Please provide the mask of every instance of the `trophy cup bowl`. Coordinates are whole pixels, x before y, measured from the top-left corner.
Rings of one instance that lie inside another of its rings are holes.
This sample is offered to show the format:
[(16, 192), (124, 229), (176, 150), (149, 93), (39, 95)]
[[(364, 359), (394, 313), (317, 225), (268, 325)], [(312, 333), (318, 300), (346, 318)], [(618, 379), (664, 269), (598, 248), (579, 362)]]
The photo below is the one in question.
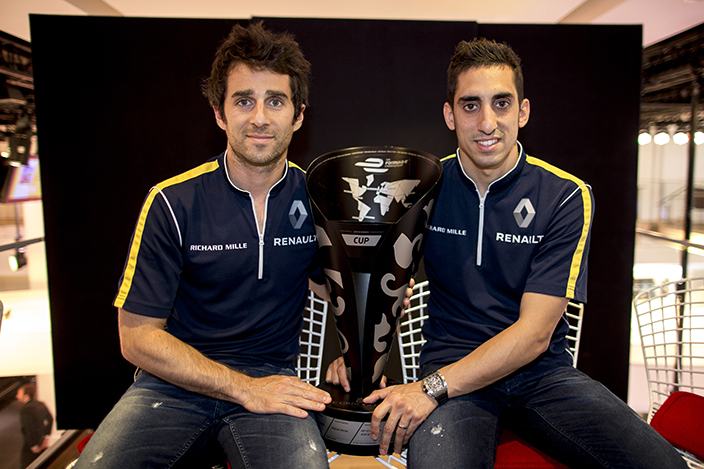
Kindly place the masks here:
[(362, 399), (378, 388), (392, 347), (408, 284), (420, 265), (426, 233), (442, 176), (442, 165), (436, 157), (428, 153), (400, 147), (377, 146), (348, 148), (324, 154), (312, 162), (307, 171), (306, 182), (319, 248), (320, 262), (325, 274), (340, 345), (352, 391), (346, 393), (341, 387), (323, 383), (320, 387), (331, 393), (332, 401), (317, 419), (328, 449), (342, 453), (360, 455), (377, 455), (379, 444), (370, 437), (371, 416), (376, 405), (363, 404)]

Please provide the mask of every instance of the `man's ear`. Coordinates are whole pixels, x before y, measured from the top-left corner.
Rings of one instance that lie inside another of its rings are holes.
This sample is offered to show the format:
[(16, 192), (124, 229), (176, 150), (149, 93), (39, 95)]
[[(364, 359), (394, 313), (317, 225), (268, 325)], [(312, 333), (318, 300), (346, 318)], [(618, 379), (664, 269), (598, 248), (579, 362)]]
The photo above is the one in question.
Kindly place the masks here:
[(519, 115), (519, 128), (524, 127), (527, 123), (529, 119), (530, 111), (530, 103), (528, 99), (524, 99), (520, 106)]
[(443, 108), (443, 112), (446, 124), (450, 130), (454, 131), (455, 129), (454, 117), (454, 113), (452, 107), (449, 102), (445, 102)]
[(295, 119), (293, 124), (293, 128), (294, 132), (301, 128), (304, 119), (304, 115), (305, 105), (301, 104), (301, 109), (299, 114)]
[(213, 105), (213, 109), (217, 124), (221, 129), (226, 130), (226, 123), (227, 125), (226, 119), (223, 119), (220, 113), (217, 108)]

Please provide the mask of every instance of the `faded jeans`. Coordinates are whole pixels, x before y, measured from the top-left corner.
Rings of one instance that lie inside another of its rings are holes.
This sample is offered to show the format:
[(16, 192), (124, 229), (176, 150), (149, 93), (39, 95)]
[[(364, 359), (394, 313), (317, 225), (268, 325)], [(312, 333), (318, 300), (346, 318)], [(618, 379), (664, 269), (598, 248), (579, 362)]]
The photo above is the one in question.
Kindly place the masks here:
[[(509, 428), (536, 447), (573, 469), (582, 468), (651, 468), (656, 469), (687, 468), (686, 464), (673, 447), (623, 402), (602, 385), (557, 357), (545, 357), (487, 388), (451, 399), (434, 410), (423, 424), (416, 430), (409, 443), (408, 460), (410, 469), (439, 468), (493, 468), (499, 438), (504, 427)], [(422, 372), (432, 371), (431, 366)]]
[[(82, 453), (73, 469), (96, 468), (130, 469), (135, 468), (198, 468), (194, 460), (209, 441), (214, 441), (223, 449), (232, 468), (328, 468), (326, 449), (313, 415), (305, 419), (278, 414), (264, 415), (250, 413), (239, 405), (190, 392), (143, 372), (136, 379), (98, 428)], [(244, 373), (253, 377), (276, 375), (296, 376), (294, 369), (265, 366), (239, 369)]]

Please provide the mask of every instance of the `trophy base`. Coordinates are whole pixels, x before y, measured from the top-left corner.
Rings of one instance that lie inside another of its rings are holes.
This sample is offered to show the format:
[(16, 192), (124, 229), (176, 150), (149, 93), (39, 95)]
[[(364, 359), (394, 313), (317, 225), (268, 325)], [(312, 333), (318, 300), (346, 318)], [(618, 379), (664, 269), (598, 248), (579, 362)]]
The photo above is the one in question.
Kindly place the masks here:
[[(379, 454), (379, 441), (372, 439), (370, 431), (372, 414), (377, 404), (365, 404), (361, 401), (364, 397), (354, 397), (339, 386), (323, 383), (317, 387), (328, 392), (332, 398), (332, 402), (326, 406), (325, 410), (315, 416), (324, 441), (328, 450), (344, 454), (363, 456), (375, 456)], [(380, 433), (383, 429), (385, 421), (382, 421)]]

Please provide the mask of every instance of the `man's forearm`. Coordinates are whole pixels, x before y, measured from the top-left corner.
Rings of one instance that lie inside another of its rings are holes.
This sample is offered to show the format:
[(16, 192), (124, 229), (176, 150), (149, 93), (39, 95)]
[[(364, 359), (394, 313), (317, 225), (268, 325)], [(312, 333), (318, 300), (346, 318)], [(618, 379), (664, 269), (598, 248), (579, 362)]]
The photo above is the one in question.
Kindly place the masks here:
[(513, 331), (509, 328), (483, 344), (470, 354), (453, 364), (444, 367), (441, 371), (448, 384), (448, 398), (457, 397), (484, 388), (505, 377), (532, 361), (539, 356), (538, 349), (522, 344), (518, 336), (520, 331)]
[(483, 344), (471, 353), (457, 362), (442, 369), (448, 385), (448, 397), (454, 397), (472, 392), (492, 384), (533, 361), (547, 349), (556, 326), (562, 316), (568, 299), (529, 293), (524, 295), (521, 305), (521, 311), (518, 321)]
[(238, 392), (244, 385), (248, 377), (206, 357), (194, 348), (176, 338), (163, 329), (158, 322), (120, 310), (120, 336), (123, 356), (133, 364), (166, 381), (190, 391), (218, 399), (240, 403)]
[(206, 357), (194, 348), (171, 335), (164, 328), (164, 320), (137, 315), (120, 309), (120, 333), (122, 352), (127, 360), (160, 378), (184, 389), (217, 399), (228, 401), (241, 405), (250, 412), (264, 414), (281, 413), (305, 419), (308, 410), (322, 411), (330, 400), (329, 394), (302, 381), (296, 376), (275, 375), (259, 378), (252, 378)]
[(241, 404), (241, 398), (240, 391), (244, 388), (249, 377), (202, 355), (199, 351), (177, 339), (165, 331), (159, 331), (148, 340), (154, 344), (155, 336), (159, 336), (157, 348), (134, 352), (125, 357), (133, 364), (164, 380), (189, 391), (205, 395), (209, 397)]

